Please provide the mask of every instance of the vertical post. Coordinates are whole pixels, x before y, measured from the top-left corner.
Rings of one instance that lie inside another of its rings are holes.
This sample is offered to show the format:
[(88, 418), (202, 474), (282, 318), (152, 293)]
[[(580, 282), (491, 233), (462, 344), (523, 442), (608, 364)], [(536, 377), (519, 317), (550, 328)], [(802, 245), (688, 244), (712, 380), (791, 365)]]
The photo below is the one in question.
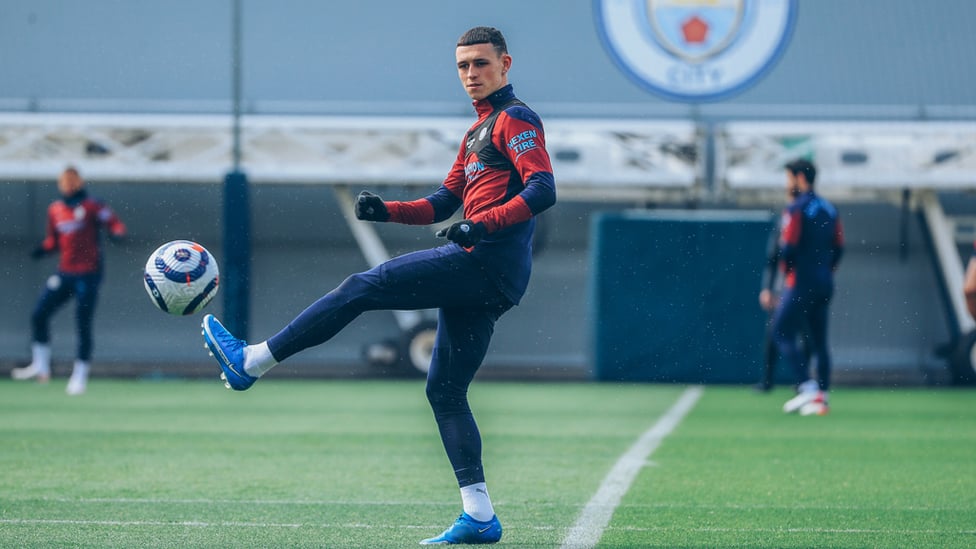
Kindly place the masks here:
[(223, 216), (224, 270), (221, 282), (223, 288), (224, 320), (229, 330), (238, 337), (247, 339), (249, 326), (249, 294), (251, 235), (249, 188), (247, 177), (241, 168), (241, 155), (240, 130), (242, 83), (241, 44), (242, 40), (241, 17), (241, 0), (232, 0), (232, 46), (233, 148), (232, 152), (233, 164), (231, 171), (224, 178)]

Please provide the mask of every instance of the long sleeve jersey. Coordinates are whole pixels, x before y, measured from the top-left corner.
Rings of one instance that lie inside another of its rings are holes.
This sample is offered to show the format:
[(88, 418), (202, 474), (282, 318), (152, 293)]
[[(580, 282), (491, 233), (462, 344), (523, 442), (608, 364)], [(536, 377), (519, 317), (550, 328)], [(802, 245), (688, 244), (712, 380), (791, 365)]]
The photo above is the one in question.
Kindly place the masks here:
[(486, 98), (473, 103), (479, 118), (465, 135), (454, 163), (445, 180), (435, 192), (422, 199), (406, 202), (386, 202), (390, 215), (390, 221), (416, 225), (436, 223), (448, 219), (459, 207), (463, 207), (463, 217), (484, 225), (488, 233), (484, 239), (469, 250), (497, 280), (503, 293), (515, 303), (519, 302), (527, 286), (531, 269), (531, 241), (535, 223), (534, 216), (554, 205), (556, 198), (555, 184), (550, 160), (545, 144), (543, 125), (537, 114), (515, 97), (512, 86), (507, 85)]
[(76, 275), (99, 272), (102, 267), (102, 258), (100, 236), (101, 228), (106, 228), (113, 237), (125, 236), (126, 227), (111, 209), (100, 201), (87, 195), (86, 191), (82, 190), (70, 197), (63, 198), (52, 203), (48, 208), (46, 234), (41, 246), (46, 252), (60, 251), (58, 270), (63, 273)]
[(833, 274), (841, 259), (844, 247), (844, 237), (842, 225), (836, 208), (829, 202), (811, 191), (798, 196), (783, 212), (780, 240), (780, 257), (785, 276), (785, 287), (825, 293), (833, 293)]

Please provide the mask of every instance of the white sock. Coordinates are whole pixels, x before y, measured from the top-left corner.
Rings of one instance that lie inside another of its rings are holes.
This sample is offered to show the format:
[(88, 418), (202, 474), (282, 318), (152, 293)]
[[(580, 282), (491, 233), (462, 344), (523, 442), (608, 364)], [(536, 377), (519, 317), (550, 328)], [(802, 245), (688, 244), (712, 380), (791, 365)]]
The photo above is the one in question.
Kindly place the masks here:
[(260, 377), (272, 368), (279, 364), (270, 351), (266, 341), (261, 343), (253, 345), (249, 345), (244, 348), (244, 369), (247, 374), (254, 377)]
[(464, 512), (476, 520), (483, 522), (491, 520), (495, 515), (487, 490), (486, 483), (482, 482), (460, 488)]
[(50, 369), (51, 349), (50, 345), (43, 343), (32, 343), (31, 347), (32, 351), (32, 364), (37, 367), (38, 371), (46, 375), (50, 375)]
[(74, 361), (72, 376), (78, 375), (87, 378), (90, 370), (90, 363), (85, 361), (79, 360)]

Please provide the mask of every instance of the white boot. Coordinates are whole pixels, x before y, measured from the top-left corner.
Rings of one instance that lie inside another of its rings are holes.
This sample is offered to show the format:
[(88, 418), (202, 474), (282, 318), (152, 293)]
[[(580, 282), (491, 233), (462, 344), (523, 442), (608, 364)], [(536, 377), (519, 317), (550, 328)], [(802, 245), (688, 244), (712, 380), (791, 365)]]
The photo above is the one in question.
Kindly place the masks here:
[(32, 343), (32, 362), (28, 366), (11, 370), (11, 377), (15, 380), (26, 380), (34, 378), (40, 383), (47, 383), (50, 378), (50, 368), (51, 350), (50, 345), (39, 343)]
[(74, 363), (73, 371), (66, 388), (67, 395), (82, 395), (86, 390), (90, 367), (89, 363), (77, 359)]

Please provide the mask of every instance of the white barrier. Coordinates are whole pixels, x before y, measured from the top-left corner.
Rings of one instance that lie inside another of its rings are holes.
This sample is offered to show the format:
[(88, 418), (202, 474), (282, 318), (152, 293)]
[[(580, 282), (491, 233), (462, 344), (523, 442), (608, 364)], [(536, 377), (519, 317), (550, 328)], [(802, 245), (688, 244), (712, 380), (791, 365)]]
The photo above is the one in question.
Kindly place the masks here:
[(826, 192), (835, 188), (854, 188), (884, 190), (899, 190), (905, 188), (953, 189), (976, 187), (976, 122), (886, 122), (864, 123), (838, 122), (744, 122), (724, 124), (717, 133), (716, 152), (716, 171), (731, 190), (744, 189), (782, 188), (784, 180), (783, 165), (796, 157), (806, 157), (815, 161), (818, 169), (818, 186)]
[[(231, 116), (201, 115), (44, 114), (0, 113), (0, 180), (50, 180), (67, 164), (75, 164), (91, 180), (219, 182), (231, 165), (232, 125)], [(460, 140), (474, 118), (338, 117), (292, 116), (244, 116), (241, 121), (242, 166), (254, 183), (311, 183), (436, 184), (444, 178), (457, 155)], [(561, 119), (546, 122), (548, 148), (561, 187), (656, 187), (691, 188), (700, 178), (699, 140), (693, 123), (571, 120)]]

